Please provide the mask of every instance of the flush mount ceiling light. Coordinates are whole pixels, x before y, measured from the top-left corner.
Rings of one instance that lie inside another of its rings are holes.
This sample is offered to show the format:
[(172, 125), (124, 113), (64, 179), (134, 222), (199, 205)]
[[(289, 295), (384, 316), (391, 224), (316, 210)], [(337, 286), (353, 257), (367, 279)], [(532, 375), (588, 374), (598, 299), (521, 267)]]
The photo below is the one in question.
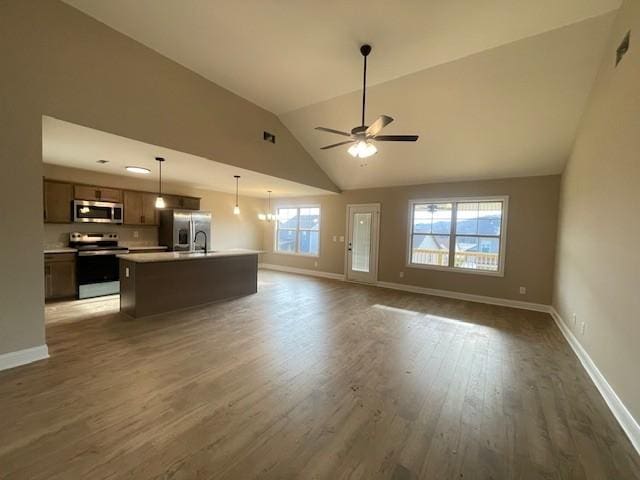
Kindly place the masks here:
[(366, 92), (367, 66), (367, 58), (372, 49), (370, 45), (361, 45), (360, 52), (364, 58), (363, 90), (362, 97), (362, 102), (361, 125), (353, 128), (350, 133), (334, 129), (322, 127), (315, 127), (318, 130), (351, 138), (348, 140), (322, 147), (322, 150), (330, 149), (336, 147), (349, 144), (354, 144), (348, 149), (348, 153), (354, 157), (361, 158), (366, 158), (376, 153), (377, 149), (373, 142), (382, 141), (409, 142), (414, 142), (418, 140), (418, 135), (377, 135), (381, 130), (393, 121), (392, 117), (384, 115), (379, 116), (370, 126), (365, 126)]
[(132, 173), (143, 174), (150, 174), (150, 170), (146, 168), (142, 167), (134, 166), (126, 166), (125, 169), (130, 172)]
[(159, 209), (165, 208), (166, 206), (165, 202), (162, 196), (162, 163), (166, 160), (160, 156), (155, 158), (159, 165), (159, 184), (158, 195), (155, 202), (155, 207)]
[(238, 202), (238, 184), (240, 176), (238, 175), (234, 175), (234, 177), (236, 181), (236, 195), (235, 200), (236, 200), (234, 209), (233, 210), (234, 215), (238, 215), (240, 214), (240, 210)]

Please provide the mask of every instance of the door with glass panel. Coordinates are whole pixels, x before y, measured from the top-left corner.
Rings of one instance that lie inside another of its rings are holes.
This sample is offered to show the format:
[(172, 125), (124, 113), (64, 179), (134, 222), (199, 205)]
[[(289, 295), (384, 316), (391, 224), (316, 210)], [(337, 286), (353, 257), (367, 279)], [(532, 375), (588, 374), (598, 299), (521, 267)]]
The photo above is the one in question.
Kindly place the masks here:
[(347, 210), (347, 229), (346, 276), (348, 280), (370, 283), (377, 282), (379, 224), (380, 204), (367, 204), (365, 205), (348, 205)]

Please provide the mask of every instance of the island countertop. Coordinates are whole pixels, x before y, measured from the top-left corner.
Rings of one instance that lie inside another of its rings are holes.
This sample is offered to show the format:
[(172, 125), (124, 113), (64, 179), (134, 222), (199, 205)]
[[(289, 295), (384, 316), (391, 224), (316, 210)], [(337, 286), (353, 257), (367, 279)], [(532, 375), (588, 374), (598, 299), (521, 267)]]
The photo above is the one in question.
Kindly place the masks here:
[(123, 260), (137, 263), (150, 263), (165, 262), (188, 261), (195, 261), (203, 259), (240, 256), (255, 255), (262, 253), (262, 251), (247, 249), (227, 249), (229, 250), (208, 251), (207, 253), (199, 252), (172, 252), (142, 253), (130, 253), (117, 256)]

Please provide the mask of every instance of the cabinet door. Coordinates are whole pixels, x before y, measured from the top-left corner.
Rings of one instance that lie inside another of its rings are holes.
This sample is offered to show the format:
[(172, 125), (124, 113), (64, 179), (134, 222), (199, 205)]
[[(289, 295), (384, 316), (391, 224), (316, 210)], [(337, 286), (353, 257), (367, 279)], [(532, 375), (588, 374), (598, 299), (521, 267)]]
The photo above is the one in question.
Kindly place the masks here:
[(45, 298), (50, 299), (72, 297), (76, 295), (75, 260), (57, 261), (59, 260), (49, 261), (45, 260)]
[(75, 185), (74, 190), (75, 198), (80, 200), (99, 201), (122, 203), (122, 191), (120, 190), (95, 186)]
[(159, 225), (159, 215), (158, 211), (155, 206), (156, 195), (151, 193), (142, 193), (142, 223), (146, 225)]
[(97, 187), (99, 192), (100, 200), (102, 201), (111, 202), (122, 203), (123, 199), (122, 191), (117, 189), (107, 188), (101, 187)]
[(199, 210), (200, 208), (200, 200), (199, 198), (187, 197), (182, 197), (182, 207), (180, 208), (195, 210)]
[(51, 181), (44, 181), (44, 221), (51, 223), (70, 223), (71, 219), (73, 192), (73, 187), (71, 184)]
[(129, 225), (138, 225), (142, 223), (143, 209), (143, 194), (139, 192), (125, 191), (124, 196), (123, 209), (124, 207), (124, 216), (123, 223)]

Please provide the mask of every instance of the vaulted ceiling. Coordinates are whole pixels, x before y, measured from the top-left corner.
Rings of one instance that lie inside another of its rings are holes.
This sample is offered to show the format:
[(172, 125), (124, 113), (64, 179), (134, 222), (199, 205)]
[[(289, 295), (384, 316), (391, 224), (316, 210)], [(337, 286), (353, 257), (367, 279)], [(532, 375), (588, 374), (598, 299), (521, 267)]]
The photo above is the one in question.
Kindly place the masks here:
[[(390, 3), (384, 0), (319, 2), (284, 0), (203, 1), (143, 0), (63, 0), (73, 6), (224, 87), (279, 115), (283, 122), (337, 185), (343, 189), (451, 180), (549, 174), (562, 171), (602, 55), (612, 21), (621, 0), (488, 0), (481, 2), (458, 0), (419, 0)], [(362, 66), (358, 46), (366, 41), (374, 46), (369, 63), (368, 123), (382, 112), (397, 119), (384, 133), (418, 133), (421, 139), (415, 144), (379, 144), (379, 152), (364, 165), (347, 155), (345, 147), (322, 152), (319, 147), (341, 139), (313, 130), (318, 124), (347, 131), (358, 124)]]

